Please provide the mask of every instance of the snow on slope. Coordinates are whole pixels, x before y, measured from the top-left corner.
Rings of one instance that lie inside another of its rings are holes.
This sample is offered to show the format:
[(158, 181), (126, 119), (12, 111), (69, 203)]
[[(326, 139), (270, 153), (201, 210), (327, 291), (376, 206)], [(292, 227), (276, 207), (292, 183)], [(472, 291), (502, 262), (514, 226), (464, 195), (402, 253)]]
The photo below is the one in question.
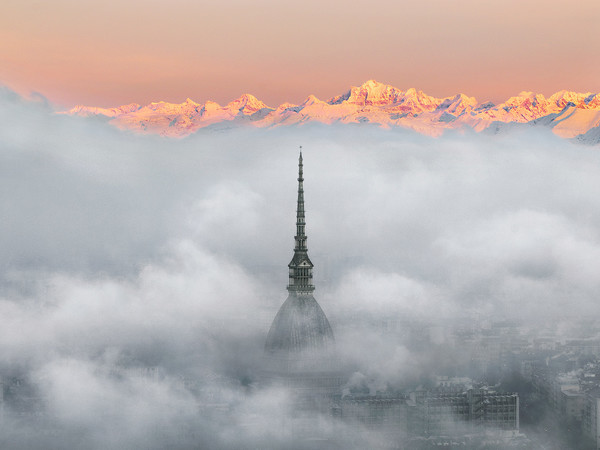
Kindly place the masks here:
[(114, 117), (131, 112), (135, 111), (140, 108), (140, 105), (136, 103), (130, 103), (132, 104), (116, 107), (110, 108), (90, 107), (82, 105), (78, 105), (68, 111), (59, 113), (62, 114), (76, 115), (86, 117), (98, 115), (103, 115), (107, 117)]
[(600, 144), (600, 126), (592, 128), (585, 133), (577, 136), (576, 138), (579, 142), (591, 145)]
[(133, 104), (112, 108), (102, 108), (78, 106), (64, 113), (81, 116), (103, 115), (109, 118), (112, 124), (121, 128), (176, 137), (182, 137), (208, 126), (241, 126), (274, 127), (318, 122), (327, 124), (342, 123), (371, 123), (385, 128), (396, 127), (410, 128), (420, 133), (437, 136), (449, 129), (471, 129), (482, 131), (492, 127), (492, 132), (509, 129), (512, 125), (525, 124), (550, 127), (556, 135), (567, 138), (582, 136), (600, 125), (600, 95), (591, 93), (578, 93), (562, 90), (547, 98), (540, 94), (522, 92), (498, 105), (488, 102), (478, 102), (475, 98), (460, 94), (444, 98), (435, 98), (413, 88), (405, 91), (370, 79), (360, 86), (353, 86), (345, 93), (324, 101), (310, 95), (299, 105), (285, 103), (275, 108), (271, 108), (250, 94), (245, 94), (225, 106), (210, 101), (200, 104), (188, 99), (180, 104), (158, 102), (143, 106)]
[(600, 126), (600, 109), (582, 109), (572, 106), (567, 106), (553, 121), (551, 125), (554, 133), (564, 138), (572, 138), (585, 133), (592, 128)]

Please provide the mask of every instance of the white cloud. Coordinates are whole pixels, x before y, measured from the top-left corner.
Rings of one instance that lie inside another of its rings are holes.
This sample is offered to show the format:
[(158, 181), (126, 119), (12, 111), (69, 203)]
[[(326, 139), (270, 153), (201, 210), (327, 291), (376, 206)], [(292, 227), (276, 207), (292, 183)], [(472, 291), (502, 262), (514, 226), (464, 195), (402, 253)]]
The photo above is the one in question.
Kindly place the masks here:
[[(99, 448), (116, 445), (119, 435), (102, 433), (113, 419), (129, 425), (116, 427), (132, 442), (167, 413), (168, 420), (196, 420), (189, 392), (177, 390), (170, 377), (180, 373), (205, 379), (208, 373), (242, 382), (255, 369), (270, 320), (284, 298), (295, 229), (297, 146), (304, 145), (308, 247), (315, 266), (316, 296), (333, 322), (345, 363), (385, 382), (415, 376), (435, 364), (426, 353), (419, 358), (371, 324), (427, 317), (453, 319), (484, 313), (535, 320), (541, 312), (553, 318), (589, 314), (595, 305), (598, 282), (600, 211), (600, 156), (595, 148), (577, 146), (536, 130), (516, 136), (450, 135), (436, 140), (408, 132), (356, 127), (312, 127), (269, 130), (206, 131), (179, 141), (119, 132), (99, 121), (52, 116), (46, 107), (4, 92), (0, 109), (0, 346), (5, 359), (2, 368), (27, 367), (48, 378), (39, 385), (56, 416), (67, 428), (95, 438)], [(119, 383), (106, 374), (107, 367), (126, 363), (162, 366), (168, 377), (148, 387), (127, 378)], [(251, 399), (239, 416), (266, 424), (276, 394)], [(200, 436), (214, 436), (215, 421), (200, 422)], [(105, 411), (110, 420), (93, 427), (94, 410)], [(215, 438), (227, 440), (245, 428), (241, 424)], [(232, 388), (227, 395), (237, 398), (239, 392)], [(15, 442), (25, 442), (24, 434), (16, 435)], [(274, 437), (286, 441), (285, 432)]]

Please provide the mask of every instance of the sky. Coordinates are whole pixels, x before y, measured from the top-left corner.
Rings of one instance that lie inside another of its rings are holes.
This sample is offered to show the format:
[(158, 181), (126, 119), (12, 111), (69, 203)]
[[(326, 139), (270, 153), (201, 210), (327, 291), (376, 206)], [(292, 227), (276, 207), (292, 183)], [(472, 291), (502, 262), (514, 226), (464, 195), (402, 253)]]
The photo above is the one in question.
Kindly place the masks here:
[(0, 82), (26, 96), (37, 91), (61, 108), (77, 105), (114, 106), (136, 102), (144, 105), (152, 101), (182, 102), (188, 97), (199, 102), (211, 100), (224, 104), (248, 91), (272, 107), (284, 102), (299, 103), (311, 93), (325, 100), (371, 78), (404, 89), (413, 87), (440, 98), (461, 92), (480, 99), (500, 102), (525, 90), (549, 95), (563, 89), (581, 92), (600, 92), (600, 30), (596, 24), (600, 13), (600, 3), (595, 0), (583, 0), (570, 4), (557, 0), (429, 0), (319, 1), (285, 2), (269, 0), (175, 1), (57, 0), (4, 0), (0, 5)]
[[(349, 380), (367, 380), (371, 388), (414, 388), (423, 378), (452, 369), (464, 371), (471, 355), (442, 340), (414, 349), (399, 337), (413, 326), (426, 331), (459, 323), (484, 324), (490, 319), (519, 321), (542, 335), (547, 332), (577, 337), (581, 317), (597, 317), (600, 256), (600, 156), (596, 148), (566, 142), (545, 129), (530, 128), (505, 134), (448, 134), (436, 139), (405, 130), (320, 125), (262, 130), (241, 128), (222, 132), (204, 132), (178, 141), (120, 131), (101, 120), (53, 114), (51, 106), (4, 89), (0, 94), (0, 276), (0, 374), (26, 376), (45, 412), (28, 421), (6, 405), (0, 427), (0, 446), (19, 449), (195, 448), (293, 447), (295, 438), (284, 421), (293, 421), (287, 392), (275, 389), (247, 390), (246, 382), (259, 383), (258, 373), (268, 327), (286, 296), (287, 268), (294, 246), (298, 143), (303, 145), (308, 252), (315, 267), (315, 295), (332, 324), (341, 361)], [(344, 448), (373, 448), (372, 435), (360, 428), (324, 418), (322, 436), (339, 440)], [(380, 325), (392, 319), (402, 324), (396, 335)], [(225, 417), (214, 407), (215, 402), (228, 407)], [(140, 376), (147, 367), (157, 371), (155, 376)]]

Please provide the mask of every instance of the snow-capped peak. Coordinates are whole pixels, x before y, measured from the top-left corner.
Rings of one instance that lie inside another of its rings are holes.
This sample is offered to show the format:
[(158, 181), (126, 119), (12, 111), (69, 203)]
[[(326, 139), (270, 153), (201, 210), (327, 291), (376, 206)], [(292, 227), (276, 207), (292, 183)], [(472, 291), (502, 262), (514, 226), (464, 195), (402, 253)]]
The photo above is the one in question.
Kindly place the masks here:
[[(522, 91), (516, 96), (510, 98), (514, 98), (525, 99), (534, 100), (538, 95), (530, 91)], [(542, 93), (541, 95), (540, 93), (539, 96), (543, 97)]]
[(532, 92), (526, 91), (521, 91), (517, 96), (511, 97), (505, 102), (497, 107), (510, 108), (520, 107), (529, 108), (533, 107), (536, 108), (545, 108), (548, 103), (545, 97), (541, 94), (536, 94)]
[(314, 95), (312, 94), (310, 94), (301, 104), (302, 108), (303, 107), (309, 106), (315, 104), (324, 103)]
[(468, 110), (475, 108), (477, 105), (477, 100), (473, 97), (469, 97), (462, 93), (452, 97), (447, 97), (441, 102), (437, 108), (437, 110), (443, 110), (448, 113), (456, 115)]
[(593, 94), (589, 92), (585, 93), (577, 93), (572, 91), (562, 90), (555, 93), (549, 97), (548, 101), (560, 108), (563, 108), (569, 104), (573, 104), (581, 108), (586, 108), (590, 101), (588, 98)]
[(404, 92), (392, 86), (381, 83), (374, 80), (370, 80), (357, 87), (353, 86), (347, 93), (341, 96), (335, 97), (328, 103), (335, 104), (345, 101), (351, 104), (362, 105), (374, 105), (376, 106), (389, 105), (401, 102)]
[(271, 109), (264, 103), (251, 94), (246, 93), (240, 96), (239, 98), (232, 101), (226, 106), (227, 109), (236, 110), (245, 114), (253, 113), (262, 109), (267, 108)]

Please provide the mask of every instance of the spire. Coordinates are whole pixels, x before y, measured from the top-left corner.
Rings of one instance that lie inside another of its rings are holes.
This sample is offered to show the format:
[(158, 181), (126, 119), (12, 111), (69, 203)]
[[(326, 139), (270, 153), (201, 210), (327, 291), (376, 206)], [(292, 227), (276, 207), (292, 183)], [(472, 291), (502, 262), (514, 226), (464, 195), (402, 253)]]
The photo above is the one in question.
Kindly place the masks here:
[(301, 151), (302, 147), (300, 146), (299, 164), (298, 187), (296, 230), (294, 255), (289, 265), (289, 284), (287, 288), (289, 292), (304, 293), (310, 293), (315, 290), (312, 281), (312, 271), (313, 265), (308, 256), (307, 251), (307, 238), (305, 232), (305, 225), (304, 195), (303, 184), (304, 180), (303, 175), (303, 160)]

